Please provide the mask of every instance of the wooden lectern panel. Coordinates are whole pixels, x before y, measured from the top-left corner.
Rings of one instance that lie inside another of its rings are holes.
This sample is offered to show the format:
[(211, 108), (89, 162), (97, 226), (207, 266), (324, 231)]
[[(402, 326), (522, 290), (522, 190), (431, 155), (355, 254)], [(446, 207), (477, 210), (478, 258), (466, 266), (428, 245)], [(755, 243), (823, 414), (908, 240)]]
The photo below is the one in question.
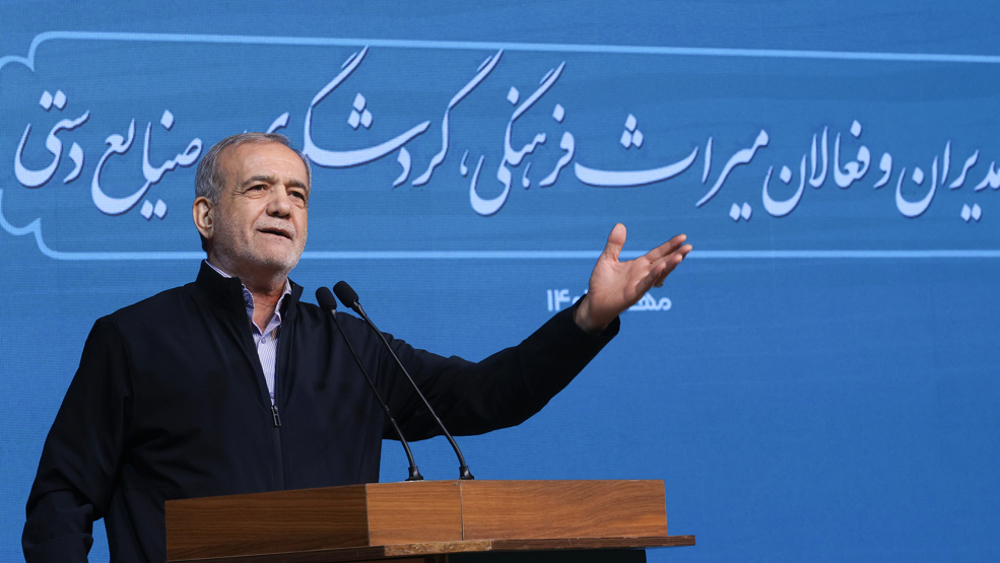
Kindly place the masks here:
[(288, 491), (195, 499), (167, 503), (166, 514), (168, 560), (213, 557), (228, 555), (367, 546), (368, 535), (367, 524), (364, 517), (366, 497), (363, 486)]
[(693, 536), (668, 536), (663, 481), (426, 481), (374, 484), (170, 501), (166, 502), (167, 561), (216, 561), (229, 563), (314, 562), (353, 561), (468, 552), (580, 549), (613, 549), (695, 544)]
[(385, 545), (433, 542), (453, 542), (462, 540), (462, 518), (460, 488), (456, 481), (422, 481), (376, 484), (365, 485), (368, 496), (368, 521), (369, 535), (367, 545)]
[(667, 536), (664, 485), (661, 481), (461, 481), (465, 540), (490, 539), (550, 539), (561, 538)]
[(462, 521), (460, 491), (456, 481), (426, 481), (360, 485), (168, 501), (166, 508), (168, 560), (311, 550), (365, 547), (382, 545), (461, 541)]

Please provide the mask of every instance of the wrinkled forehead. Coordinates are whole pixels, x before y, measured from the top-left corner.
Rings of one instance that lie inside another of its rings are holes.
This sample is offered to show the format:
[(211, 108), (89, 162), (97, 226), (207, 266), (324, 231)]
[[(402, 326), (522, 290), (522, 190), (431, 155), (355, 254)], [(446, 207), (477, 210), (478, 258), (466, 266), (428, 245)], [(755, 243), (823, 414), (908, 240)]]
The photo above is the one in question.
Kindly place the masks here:
[(268, 141), (249, 141), (223, 149), (218, 156), (219, 165), (218, 169), (222, 176), (223, 185), (232, 188), (252, 179), (271, 178), (296, 184), (310, 190), (311, 176), (309, 168), (302, 155), (293, 149), (281, 143)]

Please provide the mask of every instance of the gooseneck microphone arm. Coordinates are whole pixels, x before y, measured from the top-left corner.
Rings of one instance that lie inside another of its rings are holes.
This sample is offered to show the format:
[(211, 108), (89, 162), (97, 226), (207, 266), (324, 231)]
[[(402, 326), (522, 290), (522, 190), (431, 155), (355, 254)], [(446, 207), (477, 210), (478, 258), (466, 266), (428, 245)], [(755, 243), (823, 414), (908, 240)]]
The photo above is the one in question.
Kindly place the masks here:
[(388, 351), (436, 422), (451, 445), (460, 463), (460, 480), (473, 480), (474, 478), (465, 462), (464, 457), (458, 445), (416, 383), (397, 356), (389, 344), (384, 335), (374, 324), (361, 307), (357, 294), (346, 281), (340, 281), (334, 287), (334, 291), (342, 303), (350, 308), (363, 318), (379, 337)]
[(424, 479), (415, 463), (410, 447), (384, 399), (382, 397), (373, 381), (365, 369), (336, 316), (337, 303), (329, 288), (321, 287), (315, 291), (320, 307), (330, 312), (336, 326), (343, 338), (351, 354), (395, 430), (405, 451), (409, 465), (409, 476), (405, 481), (418, 481)]

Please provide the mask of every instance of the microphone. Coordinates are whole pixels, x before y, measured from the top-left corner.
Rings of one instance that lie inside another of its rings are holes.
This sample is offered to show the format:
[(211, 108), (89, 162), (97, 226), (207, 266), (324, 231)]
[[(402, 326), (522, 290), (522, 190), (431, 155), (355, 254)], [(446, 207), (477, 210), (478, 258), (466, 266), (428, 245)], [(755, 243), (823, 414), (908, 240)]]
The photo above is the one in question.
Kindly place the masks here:
[(334, 285), (334, 291), (342, 303), (350, 308), (363, 318), (378, 336), (408, 380), (413, 388), (436, 422), (451, 445), (460, 463), (460, 480), (473, 480), (474, 478), (465, 462), (463, 454), (452, 436), (438, 416), (416, 383), (398, 358), (381, 331), (377, 328), (364, 311), (359, 301), (357, 294), (346, 281), (341, 281)]
[(395, 430), (405, 451), (409, 465), (409, 476), (405, 481), (418, 481), (424, 479), (415, 463), (411, 450), (401, 430), (393, 416), (387, 404), (379, 392), (373, 381), (365, 369), (338, 320), (336, 315), (337, 303), (329, 288), (321, 287), (316, 290), (316, 298), (321, 308), (330, 312), (337, 328), (347, 345), (354, 360), (364, 376)]

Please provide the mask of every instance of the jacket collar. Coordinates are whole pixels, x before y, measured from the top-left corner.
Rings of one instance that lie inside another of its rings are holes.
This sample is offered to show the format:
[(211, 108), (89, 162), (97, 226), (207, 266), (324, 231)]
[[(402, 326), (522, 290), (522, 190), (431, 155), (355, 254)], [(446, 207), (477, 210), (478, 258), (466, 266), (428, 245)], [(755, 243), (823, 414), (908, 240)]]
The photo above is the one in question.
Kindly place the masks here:
[[(204, 297), (209, 306), (228, 312), (237, 312), (245, 318), (246, 312), (242, 281), (237, 277), (226, 278), (217, 272), (203, 260), (196, 280), (193, 285)], [(286, 297), (282, 304), (284, 311), (293, 311), (304, 289), (290, 279), (291, 294)]]

